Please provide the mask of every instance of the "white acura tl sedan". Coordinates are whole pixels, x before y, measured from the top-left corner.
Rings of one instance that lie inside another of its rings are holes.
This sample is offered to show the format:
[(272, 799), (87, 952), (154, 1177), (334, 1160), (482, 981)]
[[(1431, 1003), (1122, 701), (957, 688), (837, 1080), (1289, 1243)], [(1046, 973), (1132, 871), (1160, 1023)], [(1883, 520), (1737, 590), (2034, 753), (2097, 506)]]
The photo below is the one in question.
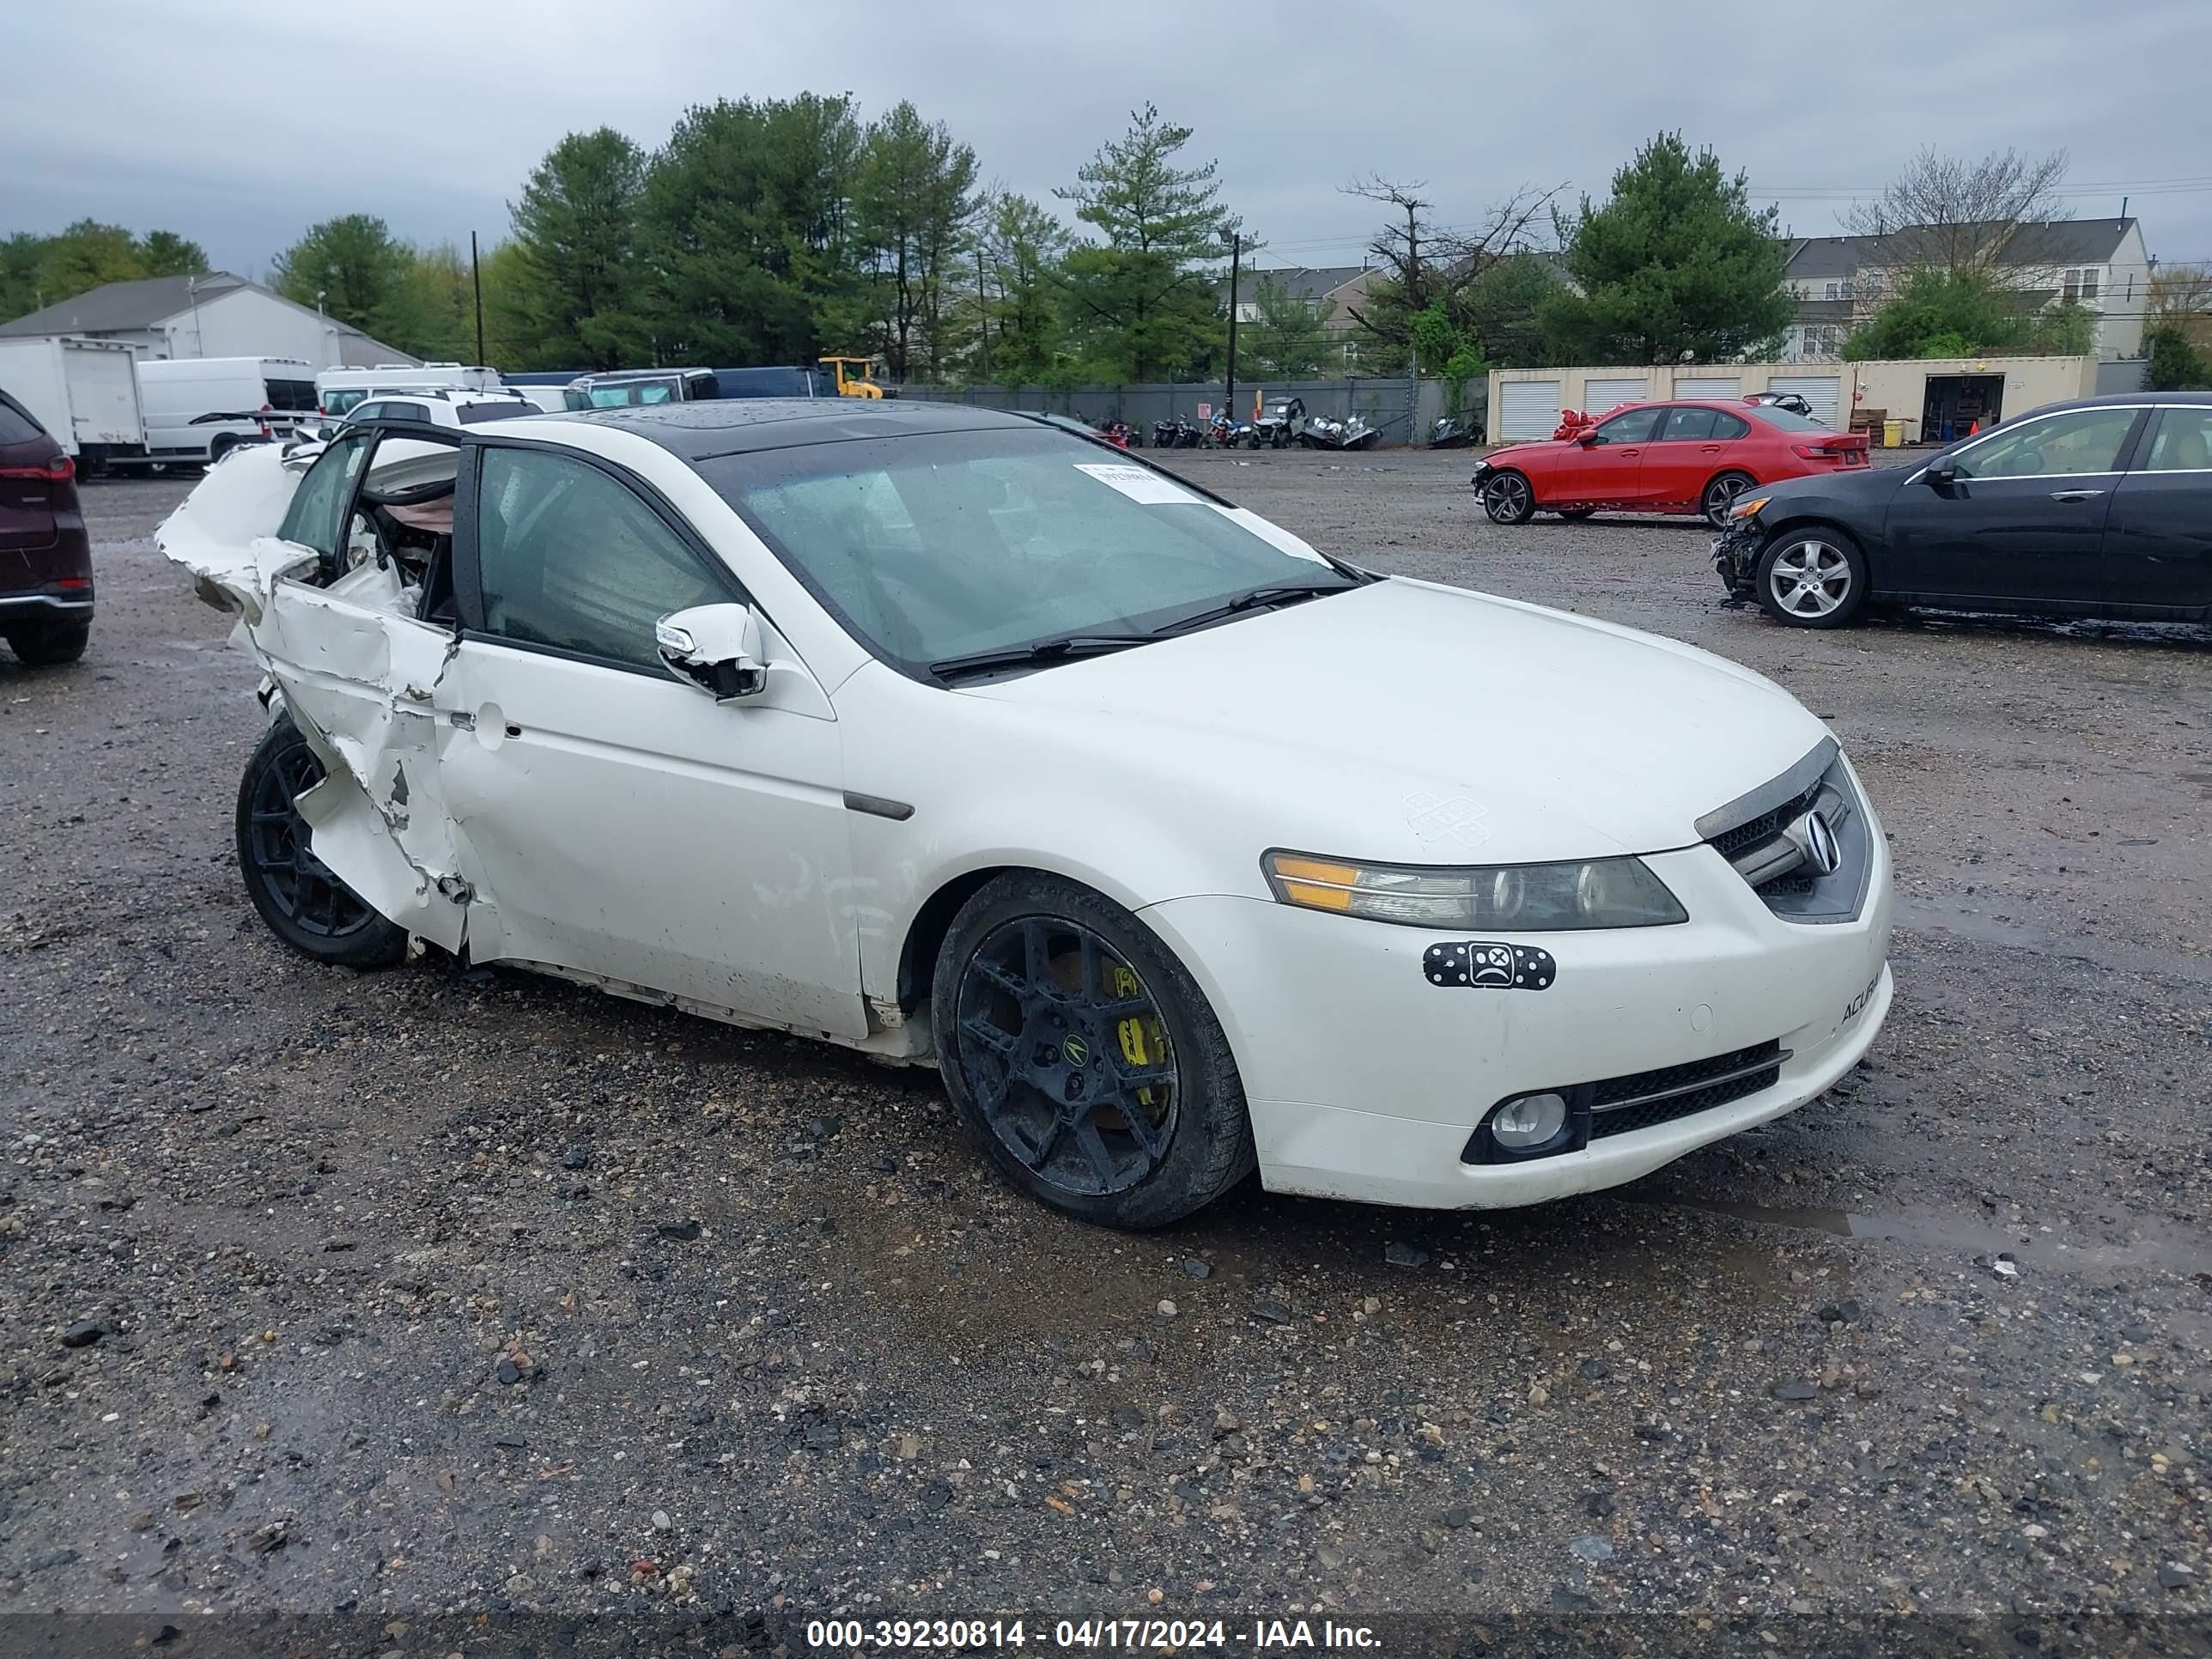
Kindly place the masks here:
[(1018, 1185), (1076, 1216), (1127, 1227), (1172, 1222), (1256, 1170), (1269, 1189), (1436, 1207), (1518, 1205), (1618, 1183), (1818, 1097), (1864, 1054), (1888, 1010), (1889, 858), (1862, 785), (1824, 726), (1769, 681), (1685, 645), (1520, 604), (1363, 571), (1136, 458), (1032, 419), (957, 406), (748, 401), (538, 416), (455, 428), (370, 421), (317, 450), (246, 449), (216, 467), (160, 533), (266, 666), (273, 720), (241, 783), (236, 836), (250, 897), (283, 940), (326, 963), (395, 962), (412, 936), (478, 963), (508, 962), (733, 1023), (814, 1035), (884, 1059), (934, 1064), (978, 1140)]

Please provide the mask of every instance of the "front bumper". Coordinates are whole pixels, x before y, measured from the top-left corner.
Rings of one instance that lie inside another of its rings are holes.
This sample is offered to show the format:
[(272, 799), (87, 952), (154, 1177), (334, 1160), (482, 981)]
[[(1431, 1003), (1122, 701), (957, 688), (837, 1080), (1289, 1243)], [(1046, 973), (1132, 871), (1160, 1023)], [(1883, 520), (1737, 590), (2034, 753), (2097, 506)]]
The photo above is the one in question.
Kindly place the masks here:
[(1711, 555), (1717, 574), (1732, 597), (1746, 600), (1755, 596), (1756, 569), (1768, 535), (1756, 514), (1730, 522), (1711, 540)]
[[(1878, 825), (1870, 823), (1875, 862), (1863, 903), (1854, 920), (1814, 926), (1782, 921), (1709, 845), (1647, 857), (1692, 918), (1674, 927), (1503, 937), (1501, 942), (1549, 952), (1557, 970), (1542, 989), (1437, 985), (1424, 974), (1424, 957), (1439, 934), (1218, 895), (1168, 901), (1142, 913), (1200, 980), (1231, 1041), (1248, 1098), (1263, 1182), (1268, 1189), (1435, 1208), (1513, 1206), (1608, 1187), (1644, 1176), (1700, 1146), (1788, 1112), (1826, 1091), (1867, 1052), (1893, 1000), (1887, 952), (1891, 896), (1889, 859)], [(1725, 1056), (1777, 1041), (1787, 1054), (1771, 1085), (1737, 1099), (1543, 1158), (1500, 1164), (1462, 1161), (1474, 1131), (1496, 1103), (1518, 1093), (1566, 1089)]]

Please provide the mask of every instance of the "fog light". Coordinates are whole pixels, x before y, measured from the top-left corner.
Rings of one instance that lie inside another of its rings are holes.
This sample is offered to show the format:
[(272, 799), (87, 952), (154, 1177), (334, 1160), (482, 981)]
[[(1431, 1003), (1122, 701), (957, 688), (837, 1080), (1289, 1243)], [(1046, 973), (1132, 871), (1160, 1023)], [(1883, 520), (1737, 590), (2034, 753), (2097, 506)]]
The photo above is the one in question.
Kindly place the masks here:
[(1557, 1136), (1565, 1123), (1568, 1103), (1563, 1096), (1553, 1091), (1519, 1097), (1506, 1103), (1498, 1109), (1490, 1121), (1491, 1133), (1498, 1146), (1510, 1151), (1522, 1151), (1543, 1145)]

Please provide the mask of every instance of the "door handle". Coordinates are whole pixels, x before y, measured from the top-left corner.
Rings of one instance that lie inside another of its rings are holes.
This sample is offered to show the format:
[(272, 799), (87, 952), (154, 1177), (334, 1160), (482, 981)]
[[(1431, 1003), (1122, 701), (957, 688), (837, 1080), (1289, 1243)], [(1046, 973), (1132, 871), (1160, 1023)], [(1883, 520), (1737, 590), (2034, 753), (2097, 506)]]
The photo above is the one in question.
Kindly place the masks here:
[(2103, 489), (2081, 488), (2063, 489), (2051, 492), (2050, 497), (2053, 501), (2071, 503), (2088, 501), (2100, 496), (2106, 493)]
[(1704, 446), (1701, 453), (1709, 455), (1721, 453), (1721, 447), (1717, 444), (1708, 444)]
[(1640, 447), (1625, 447), (1620, 453), (1625, 458), (1637, 457), (1640, 455)]

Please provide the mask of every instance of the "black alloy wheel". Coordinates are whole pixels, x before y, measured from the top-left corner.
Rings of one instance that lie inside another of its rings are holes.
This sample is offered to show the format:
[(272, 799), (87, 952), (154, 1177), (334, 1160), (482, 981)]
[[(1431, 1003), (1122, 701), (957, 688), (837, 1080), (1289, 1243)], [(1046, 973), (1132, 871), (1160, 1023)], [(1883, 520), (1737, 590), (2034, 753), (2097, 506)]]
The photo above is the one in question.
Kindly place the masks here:
[(1094, 890), (1039, 872), (1010, 872), (987, 883), (962, 907), (938, 951), (931, 993), (931, 1021), (940, 1071), (957, 1109), (1001, 1170), (1041, 1201), (1089, 1221), (1125, 1228), (1154, 1227), (1176, 1220), (1216, 1199), (1253, 1168), (1255, 1155), (1242, 1085), (1220, 1024), (1190, 974), (1144, 922)]
[(358, 897), (313, 851), (309, 828), (295, 800), (324, 779), (323, 763), (288, 718), (272, 725), (251, 757), (240, 785), (236, 818), (237, 852), (249, 896), (270, 927), (287, 944), (319, 961), (356, 967), (386, 966), (404, 955), (406, 934)]
[(1133, 1188), (1158, 1168), (1175, 1132), (1179, 1079), (1175, 1055), (1158, 1006), (1139, 976), (1095, 931), (1063, 918), (1030, 916), (1002, 923), (984, 939), (966, 965), (960, 988), (959, 1019), (963, 1079), (1000, 1144), (1041, 1182), (1081, 1197), (1105, 1196)]

